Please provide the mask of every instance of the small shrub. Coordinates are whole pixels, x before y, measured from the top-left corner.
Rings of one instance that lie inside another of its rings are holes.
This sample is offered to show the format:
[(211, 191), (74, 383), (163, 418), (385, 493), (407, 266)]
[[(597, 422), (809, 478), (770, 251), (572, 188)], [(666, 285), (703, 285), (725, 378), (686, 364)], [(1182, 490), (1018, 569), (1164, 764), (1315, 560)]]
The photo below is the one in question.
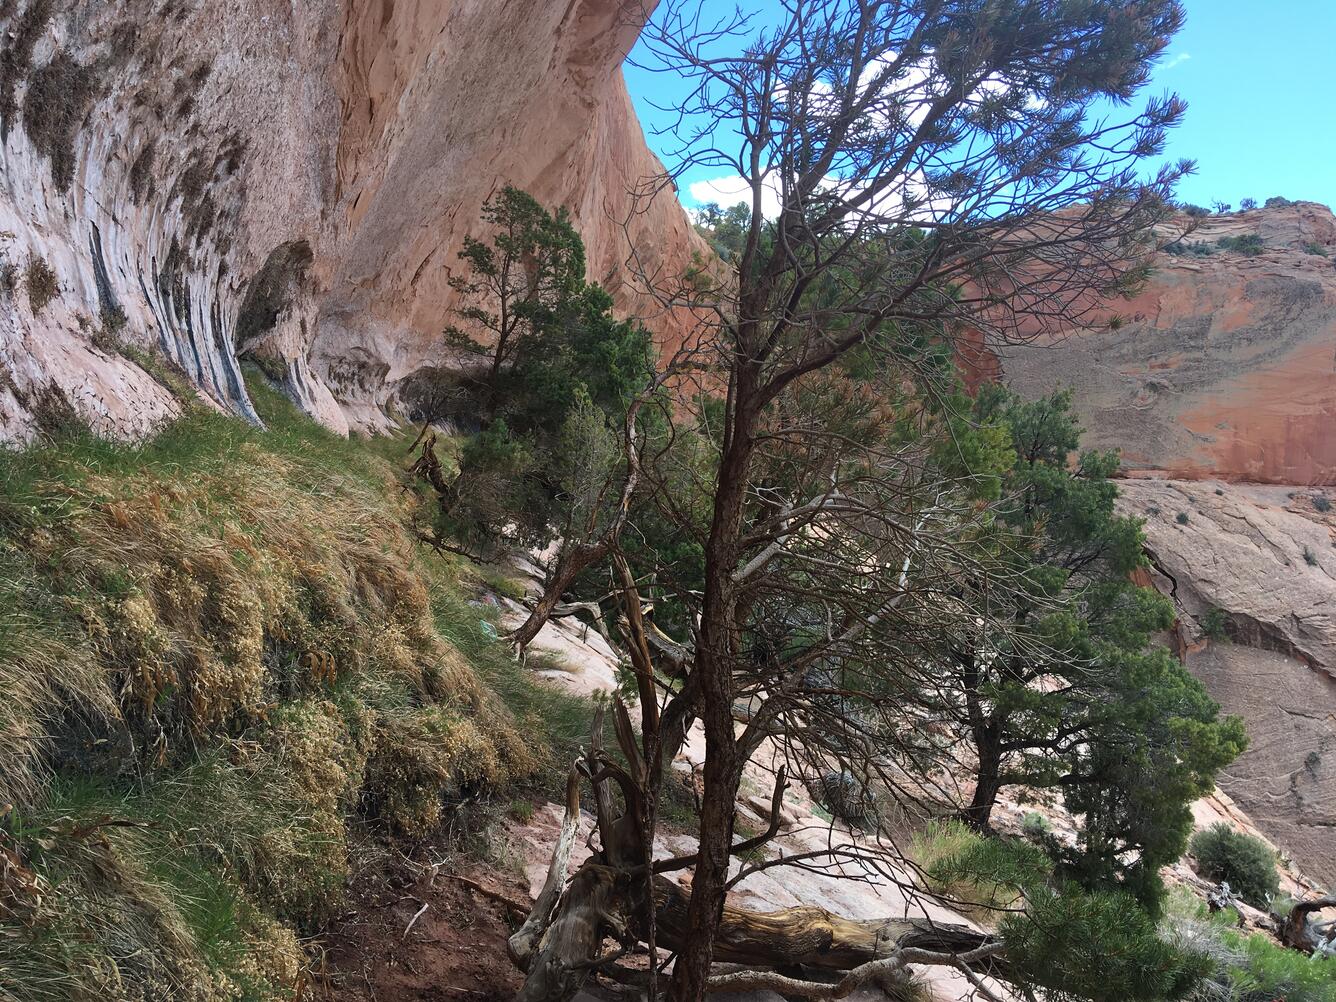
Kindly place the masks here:
[(0, 51), (0, 141), (7, 138), (17, 109), (16, 94), (17, 84), (24, 79), (30, 67), (33, 52), (55, 12), (54, 0), (30, 0), (21, 14), (6, 25), (8, 39)]
[(1265, 244), (1261, 236), (1257, 234), (1246, 234), (1237, 236), (1221, 238), (1216, 245), (1222, 250), (1236, 253), (1250, 257), (1260, 255), (1265, 248)]
[[(118, 307), (104, 307), (101, 313), (99, 327), (87, 331), (91, 340), (97, 347), (109, 353), (120, 353), (123, 348), (121, 335), (128, 323), (127, 315)], [(86, 318), (81, 315), (80, 320), (86, 322)], [(81, 321), (81, 330), (85, 326)], [(91, 329), (91, 321), (87, 325)]]
[(1278, 208), (1291, 206), (1295, 203), (1287, 198), (1280, 196), (1274, 196), (1267, 199), (1264, 204), (1265, 208)]
[(1024, 843), (983, 837), (956, 820), (932, 822), (912, 839), (909, 854), (918, 871), (919, 880), (928, 892), (950, 903), (952, 908), (985, 922), (996, 918), (999, 912), (1015, 907), (1020, 900), (1019, 888), (1042, 884), (1051, 870), (1051, 864), (1039, 848)]
[(1053, 999), (1083, 999), (1092, 1002), (1160, 1002), (1187, 997), (1210, 972), (1211, 963), (1203, 953), (1164, 941), (1152, 920), (1129, 895), (1118, 893), (1082, 893), (1071, 886), (1037, 888), (1029, 895), (1026, 915), (1007, 914), (999, 931), (1006, 945), (1007, 960), (1022, 974), (1026, 985), (1047, 988), (1038, 997)]
[(1224, 496), (1224, 491), (1220, 488), (1215, 488), (1214, 493), (1218, 496)]
[(1279, 946), (1262, 935), (1244, 936), (1233, 930), (1227, 930), (1226, 940), (1236, 945), (1244, 955), (1244, 961), (1232, 973), (1240, 998), (1249, 999), (1283, 1000), (1287, 1002), (1336, 1002), (1336, 961), (1321, 957), (1310, 956)]
[(1309, 241), (1304, 243), (1303, 250), (1310, 255), (1325, 257), (1329, 256), (1327, 249), (1322, 245), (1314, 241)]
[(1259, 839), (1235, 830), (1225, 823), (1219, 823), (1204, 831), (1198, 832), (1191, 841), (1191, 852), (1197, 862), (1196, 870), (1205, 878), (1217, 882), (1227, 881), (1234, 892), (1244, 901), (1264, 910), (1280, 888), (1275, 855), (1269, 847)]
[(508, 575), (500, 568), (489, 566), (481, 566), (478, 571), (478, 575), (480, 582), (497, 595), (521, 603), (526, 597), (525, 585), (523, 580)]
[(31, 254), (23, 277), (31, 311), (34, 316), (38, 316), (60, 291), (60, 285), (54, 272), (41, 255)]
[(250, 351), (246, 356), (248, 361), (253, 363), (260, 373), (274, 385), (280, 387), (286, 383), (288, 371), (287, 363), (281, 358), (264, 351)]
[(1026, 812), (1020, 824), (1022, 834), (1032, 841), (1041, 841), (1052, 834), (1052, 827), (1047, 818), (1037, 812)]
[(1332, 506), (1330, 499), (1324, 495), (1315, 495), (1312, 500), (1312, 504), (1315, 510), (1321, 513), (1326, 513), (1331, 510)]
[(1255, 210), (1258, 204), (1255, 198), (1247, 197), (1240, 200), (1240, 210), (1245, 212)]
[(18, 278), (18, 266), (4, 255), (0, 253), (0, 295), (6, 298), (11, 298), (17, 286)]
[(1214, 247), (1210, 244), (1203, 241), (1184, 241), (1180, 240), (1165, 246), (1165, 251), (1176, 256), (1193, 256), (1202, 257), (1211, 256), (1214, 252)]
[(1189, 216), (1195, 218), (1201, 218), (1209, 216), (1211, 214), (1210, 210), (1204, 207), (1189, 203), (1182, 206), (1182, 210)]
[(1310, 566), (1318, 566), (1318, 561), (1317, 556), (1310, 546), (1305, 545), (1303, 551), (1303, 557), (1306, 563)]
[(1176, 522), (1181, 525), (1185, 525), (1189, 523), (1189, 517), (1187, 513), (1183, 511), (1177, 513), (1175, 518)]
[(1205, 635), (1210, 639), (1217, 641), (1226, 639), (1227, 614), (1222, 609), (1213, 607), (1207, 610), (1199, 622)]
[(60, 51), (53, 56), (49, 63), (33, 72), (29, 78), (24, 98), (23, 115), (24, 126), (37, 150), (49, 158), (53, 183), (61, 193), (68, 191), (72, 183), (77, 164), (74, 143), (88, 111), (98, 94), (100, 67), (96, 64), (82, 66), (66, 52)]

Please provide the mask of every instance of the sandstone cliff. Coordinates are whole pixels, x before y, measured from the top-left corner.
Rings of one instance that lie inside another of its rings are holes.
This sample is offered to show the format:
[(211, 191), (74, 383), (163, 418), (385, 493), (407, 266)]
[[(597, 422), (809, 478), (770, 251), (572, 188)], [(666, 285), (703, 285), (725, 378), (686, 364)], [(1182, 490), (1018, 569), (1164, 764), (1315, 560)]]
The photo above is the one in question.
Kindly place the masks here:
[(1250, 735), (1250, 749), (1221, 776), (1221, 787), (1310, 873), (1332, 884), (1336, 878), (1336, 588), (1336, 561), (1327, 495), (1319, 487), (1336, 481), (1336, 216), (1314, 203), (1296, 203), (1206, 218), (1172, 253), (1160, 254), (1146, 288), (1133, 300), (1109, 305), (1125, 321), (983, 357), (981, 368), (1029, 396), (1070, 386), (1090, 446), (1120, 449), (1128, 479), (1122, 486), (1123, 509), (1145, 520), (1153, 583), (1175, 600), (1180, 618), (1171, 642), (1226, 712), (1243, 715)]
[[(1027, 395), (1039, 395), (1059, 386), (1071, 386), (1092, 446), (1122, 448), (1125, 467), (1135, 474), (1297, 484), (1336, 483), (1336, 437), (1329, 432), (1336, 417), (1336, 266), (1336, 218), (1324, 205), (1295, 204), (1205, 218), (1175, 254), (1161, 254), (1145, 290), (1132, 301), (1111, 304), (1124, 323), (1050, 342), (1007, 348), (996, 361), (1008, 382)], [(1261, 239), (1261, 250), (1252, 257), (1228, 248), (1232, 240), (1251, 237)]]
[[(631, 15), (642, 5), (617, 0), (397, 3), (393, 0), (248, 0), (224, 5), (195, 0), (131, 0), (113, 5), (67, 0), (2, 0), (1, 5), (0, 111), (4, 134), (0, 205), (0, 249), (7, 263), (0, 293), (0, 440), (21, 440), (71, 414), (108, 433), (138, 435), (175, 410), (174, 399), (137, 364), (137, 349), (157, 348), (218, 405), (250, 415), (237, 357), (257, 355), (309, 412), (337, 430), (382, 422), (385, 404), (412, 395), (415, 376), (442, 364), (439, 336), (451, 309), (450, 269), (487, 196), (508, 182), (570, 209), (587, 244), (591, 276), (611, 288), (621, 308), (647, 312), (625, 265), (628, 233), (651, 252), (646, 268), (680, 269), (689, 262), (694, 236), (671, 191), (634, 206), (630, 190), (661, 169), (646, 147), (618, 68), (638, 29)], [(650, 316), (659, 334), (672, 337), (672, 318)]]
[(1120, 502), (1126, 513), (1145, 519), (1153, 583), (1174, 599), (1180, 617), (1171, 642), (1226, 712), (1244, 716), (1251, 741), (1248, 750), (1221, 775), (1220, 785), (1271, 838), (1287, 849), (1306, 871), (1329, 885), (1336, 883), (1336, 689), (1336, 523), (1312, 505), (1325, 494), (1278, 487), (1161, 480), (1125, 481)]

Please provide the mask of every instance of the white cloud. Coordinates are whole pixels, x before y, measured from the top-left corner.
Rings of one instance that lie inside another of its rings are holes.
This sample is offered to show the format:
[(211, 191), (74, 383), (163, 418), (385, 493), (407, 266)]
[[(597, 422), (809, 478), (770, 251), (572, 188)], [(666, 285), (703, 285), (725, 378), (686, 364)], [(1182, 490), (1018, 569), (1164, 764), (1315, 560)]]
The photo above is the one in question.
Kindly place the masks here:
[[(868, 107), (865, 118), (875, 126), (907, 133), (921, 126), (932, 104), (950, 84), (934, 66), (935, 54), (930, 50), (918, 59), (893, 68), (899, 54), (890, 50), (870, 62), (859, 79), (859, 86), (866, 90), (888, 69), (895, 69)], [(904, 176), (894, 179), (867, 204), (852, 211), (853, 218), (864, 213), (885, 219), (926, 222), (948, 218), (955, 207), (955, 199), (929, 186), (923, 166), (915, 166)], [(687, 188), (695, 207), (714, 202), (727, 209), (741, 202), (750, 206), (753, 197), (749, 184), (735, 173), (691, 183)], [(827, 195), (854, 202), (873, 180), (866, 178), (852, 179), (836, 166), (819, 187)], [(828, 104), (834, 100), (832, 86), (820, 80), (812, 85), (806, 97), (808, 112), (819, 118), (836, 110)], [(998, 74), (985, 79), (966, 102), (973, 105), (1013, 91), (1016, 85)], [(762, 213), (767, 220), (777, 218), (782, 200), (780, 184), (775, 175), (769, 175), (762, 192)], [(1047, 102), (1033, 93), (1023, 93), (1025, 110), (1032, 113), (1045, 109)], [(781, 103), (797, 99), (783, 84), (775, 92)], [(1184, 52), (1165, 65), (1169, 69), (1191, 57)]]
[(1171, 70), (1188, 61), (1192, 58), (1190, 53), (1182, 52), (1173, 56), (1161, 67), (1161, 71), (1166, 71)]
[[(853, 215), (868, 213), (886, 219), (903, 217), (903, 221), (940, 219), (950, 214), (953, 202), (944, 196), (931, 194), (921, 171), (916, 170), (887, 187)], [(751, 204), (751, 188), (740, 175), (726, 175), (715, 178), (693, 182), (687, 187), (692, 203), (687, 206), (690, 211), (708, 203), (716, 203), (725, 209), (740, 203)], [(833, 174), (827, 176), (819, 188), (828, 196), (835, 196), (845, 200), (856, 200), (865, 187), (864, 183), (850, 183)], [(762, 193), (762, 211), (764, 218), (772, 220), (778, 216), (782, 200), (780, 187), (777, 180), (767, 176)], [(913, 211), (907, 213), (905, 206), (911, 200), (914, 205)]]
[[(690, 196), (698, 206), (715, 202), (725, 209), (740, 203), (752, 204), (752, 191), (750, 186), (740, 175), (726, 175), (721, 177), (693, 182), (688, 187)], [(762, 211), (765, 218), (772, 219), (778, 215), (781, 202), (778, 186), (767, 182), (762, 192)]]

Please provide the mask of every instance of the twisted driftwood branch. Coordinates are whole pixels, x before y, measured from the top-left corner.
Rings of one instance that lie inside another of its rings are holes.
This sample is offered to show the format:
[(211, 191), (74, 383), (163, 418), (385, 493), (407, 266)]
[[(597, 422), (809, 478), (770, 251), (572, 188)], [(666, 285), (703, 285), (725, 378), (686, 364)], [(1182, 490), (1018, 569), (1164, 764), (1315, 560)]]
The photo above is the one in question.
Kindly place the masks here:
[(570, 770), (567, 782), (565, 814), (559, 836), (554, 848), (545, 882), (537, 900), (521, 928), (510, 937), (507, 945), (511, 958), (521, 970), (528, 971), (534, 948), (546, 929), (565, 883), (580, 814), (580, 780), (577, 761)]
[(1280, 923), (1278, 933), (1281, 943), (1286, 947), (1307, 953), (1311, 953), (1319, 947), (1314, 935), (1314, 927), (1309, 921), (1310, 915), (1328, 908), (1336, 908), (1336, 893), (1322, 897), (1296, 902), (1289, 914)]

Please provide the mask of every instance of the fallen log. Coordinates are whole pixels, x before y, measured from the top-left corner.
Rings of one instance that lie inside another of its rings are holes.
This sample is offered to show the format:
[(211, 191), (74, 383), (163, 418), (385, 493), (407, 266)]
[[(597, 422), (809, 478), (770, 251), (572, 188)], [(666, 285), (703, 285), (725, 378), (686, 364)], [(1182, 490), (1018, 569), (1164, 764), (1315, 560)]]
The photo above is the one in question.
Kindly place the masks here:
[[(935, 922), (925, 918), (847, 919), (817, 907), (799, 907), (764, 913), (726, 903), (714, 951), (716, 961), (770, 969), (804, 967), (855, 975), (835, 982), (806, 982), (765, 972), (741, 972), (717, 977), (710, 990), (731, 991), (768, 987), (809, 998), (840, 998), (882, 974), (892, 974), (909, 963), (958, 966), (976, 964), (980, 974), (1005, 978), (1007, 971), (998, 940), (967, 925)], [(545, 933), (518, 999), (522, 1002), (562, 1002), (578, 992), (590, 974), (624, 954), (642, 934), (635, 917), (637, 881), (628, 871), (590, 862), (575, 875), (549, 928)], [(675, 953), (685, 945), (690, 893), (661, 875), (654, 880), (657, 944)], [(607, 937), (618, 940), (622, 948), (606, 955), (602, 945)], [(800, 992), (793, 987), (800, 982), (808, 987)]]
[[(772, 967), (793, 965), (843, 971), (911, 949), (954, 955), (971, 952), (996, 942), (992, 937), (967, 925), (935, 922), (925, 918), (847, 919), (815, 906), (802, 906), (771, 912), (760, 912), (726, 904), (713, 956), (720, 962)], [(689, 893), (665, 878), (656, 882), (656, 913), (662, 941), (671, 948), (683, 941)]]

